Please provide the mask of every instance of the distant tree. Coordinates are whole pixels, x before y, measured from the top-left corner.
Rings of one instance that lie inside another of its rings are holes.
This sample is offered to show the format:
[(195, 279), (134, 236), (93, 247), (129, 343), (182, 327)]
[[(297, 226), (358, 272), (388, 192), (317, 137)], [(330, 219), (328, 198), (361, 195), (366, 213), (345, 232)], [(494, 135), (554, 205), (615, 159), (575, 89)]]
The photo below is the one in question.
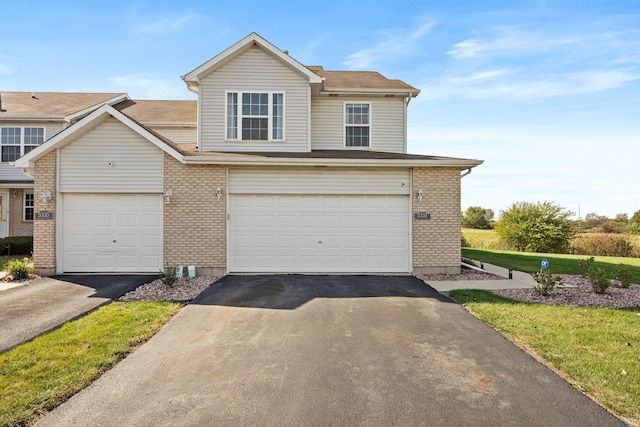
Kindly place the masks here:
[(583, 222), (584, 226), (584, 230), (588, 232), (600, 232), (603, 224), (609, 220), (609, 218), (605, 216), (599, 215), (595, 213), (587, 213), (584, 218)]
[(629, 223), (628, 232), (634, 234), (640, 234), (640, 210), (637, 210), (629, 220)]
[(487, 209), (476, 206), (471, 206), (466, 209), (462, 216), (462, 227), (466, 228), (481, 229), (490, 229), (493, 227), (494, 211), (490, 209)]
[(569, 219), (573, 213), (560, 206), (550, 202), (537, 203), (523, 202), (513, 203), (507, 210), (501, 212), (500, 218), (495, 227), (496, 231), (500, 237), (512, 244), (516, 250), (534, 252), (545, 252), (560, 253), (567, 249), (570, 239), (576, 235), (576, 228)]
[(614, 222), (627, 224), (629, 221), (628, 214), (624, 213), (620, 213), (616, 214), (613, 220)]

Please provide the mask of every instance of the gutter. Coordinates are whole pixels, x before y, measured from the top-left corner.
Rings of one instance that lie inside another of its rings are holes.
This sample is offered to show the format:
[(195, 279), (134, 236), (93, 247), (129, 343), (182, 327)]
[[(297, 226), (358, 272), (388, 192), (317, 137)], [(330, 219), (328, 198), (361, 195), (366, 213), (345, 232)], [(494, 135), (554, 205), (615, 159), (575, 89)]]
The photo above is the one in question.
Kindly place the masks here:
[(466, 176), (470, 174), (472, 171), (472, 169), (471, 168), (467, 169), (464, 173), (463, 172), (460, 176), (461, 179)]
[(481, 160), (467, 160), (457, 159), (445, 160), (380, 159), (360, 159), (294, 158), (278, 158), (248, 157), (242, 158), (226, 156), (215, 157), (211, 156), (183, 156), (183, 159), (186, 164), (212, 164), (246, 166), (250, 165), (271, 166), (328, 166), (351, 167), (456, 167), (468, 170), (483, 163)]

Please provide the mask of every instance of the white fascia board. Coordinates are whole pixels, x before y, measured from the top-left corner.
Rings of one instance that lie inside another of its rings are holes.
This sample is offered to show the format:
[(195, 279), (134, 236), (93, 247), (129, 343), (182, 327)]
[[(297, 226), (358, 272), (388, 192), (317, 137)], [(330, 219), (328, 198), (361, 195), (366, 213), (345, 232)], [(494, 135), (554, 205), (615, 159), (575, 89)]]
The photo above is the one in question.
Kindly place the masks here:
[(105, 101), (98, 103), (79, 111), (64, 117), (64, 120), (69, 123), (76, 118), (81, 117), (87, 114), (105, 104), (112, 105), (121, 102), (125, 100), (129, 100), (128, 94), (124, 93), (120, 95)]
[(23, 189), (29, 189), (34, 188), (34, 183), (32, 182), (17, 182), (13, 183), (0, 183), (0, 188)]
[(246, 166), (254, 165), (265, 166), (325, 166), (348, 167), (454, 167), (464, 169), (474, 168), (485, 161), (472, 159), (417, 160), (407, 159), (329, 159), (307, 158), (273, 158), (255, 157), (249, 156), (240, 158), (233, 156), (224, 157), (194, 156), (184, 156), (183, 158), (186, 164), (212, 164)]
[(199, 77), (218, 64), (223, 62), (233, 56), (238, 52), (246, 48), (249, 44), (254, 43), (259, 45), (268, 51), (276, 57), (309, 78), (309, 82), (313, 84), (323, 84), (323, 79), (293, 58), (276, 47), (265, 39), (254, 32), (244, 38), (195, 69), (181, 77), (187, 84), (190, 90), (197, 92), (197, 87), (199, 84)]
[(329, 87), (325, 87), (322, 93), (325, 94), (364, 94), (362, 95), (371, 94), (381, 95), (386, 94), (399, 94), (414, 97), (418, 96), (421, 90), (412, 91), (405, 89), (392, 89), (370, 88), (351, 88)]
[(71, 126), (66, 128), (54, 136), (44, 143), (18, 159), (14, 162), (14, 166), (20, 168), (29, 168), (34, 167), (34, 161), (56, 148), (63, 146), (71, 142), (91, 128), (95, 121), (103, 119), (108, 115), (112, 116), (149, 141), (182, 163), (184, 163), (182, 154), (168, 145), (125, 115), (109, 105), (105, 104)]

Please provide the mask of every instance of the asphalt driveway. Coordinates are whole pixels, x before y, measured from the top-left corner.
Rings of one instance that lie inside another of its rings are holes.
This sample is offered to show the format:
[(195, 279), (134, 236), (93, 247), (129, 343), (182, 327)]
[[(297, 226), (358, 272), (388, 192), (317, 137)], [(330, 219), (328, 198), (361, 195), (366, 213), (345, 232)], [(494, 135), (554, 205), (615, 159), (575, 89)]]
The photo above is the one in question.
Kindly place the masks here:
[(275, 426), (324, 425), (479, 426), (616, 426), (624, 424), (457, 305), (413, 277), (338, 276), (277, 276), (226, 276), (178, 314), (161, 332), (89, 387), (41, 420), (40, 426), (67, 426), (71, 425), (116, 426), (268, 425)]
[(151, 281), (158, 276), (142, 275), (64, 275), (40, 278), (29, 284), (1, 291), (0, 296), (0, 353), (34, 338), (115, 299), (144, 283)]

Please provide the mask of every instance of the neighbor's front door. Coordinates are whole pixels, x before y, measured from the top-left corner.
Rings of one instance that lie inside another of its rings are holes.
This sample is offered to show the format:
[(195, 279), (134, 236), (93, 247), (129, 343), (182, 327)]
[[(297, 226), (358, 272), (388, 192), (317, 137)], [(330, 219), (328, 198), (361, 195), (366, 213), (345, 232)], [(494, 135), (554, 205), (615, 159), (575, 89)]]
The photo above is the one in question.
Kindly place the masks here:
[(8, 228), (9, 216), (9, 192), (0, 192), (0, 238), (8, 237), (9, 226)]

